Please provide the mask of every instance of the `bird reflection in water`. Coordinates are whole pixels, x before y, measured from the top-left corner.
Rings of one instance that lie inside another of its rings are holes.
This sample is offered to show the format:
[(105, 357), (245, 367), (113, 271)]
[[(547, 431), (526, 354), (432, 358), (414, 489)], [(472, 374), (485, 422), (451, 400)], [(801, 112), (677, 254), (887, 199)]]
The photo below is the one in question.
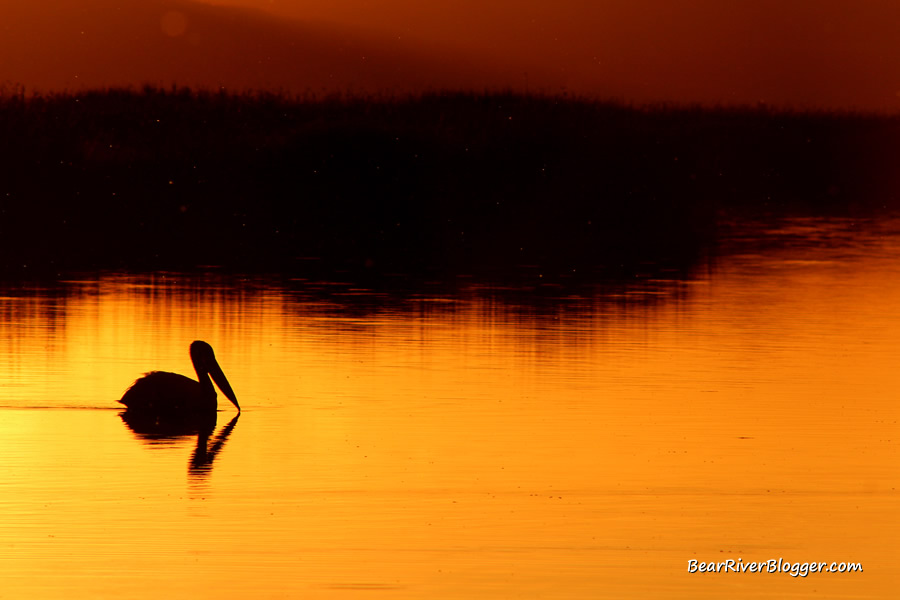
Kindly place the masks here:
[(204, 476), (211, 471), (214, 460), (223, 447), (238, 422), (240, 414), (236, 415), (215, 434), (216, 420), (215, 413), (202, 419), (183, 419), (175, 421), (149, 417), (131, 410), (120, 412), (120, 417), (139, 440), (151, 446), (169, 445), (181, 439), (197, 436), (197, 442), (188, 466), (189, 475)]

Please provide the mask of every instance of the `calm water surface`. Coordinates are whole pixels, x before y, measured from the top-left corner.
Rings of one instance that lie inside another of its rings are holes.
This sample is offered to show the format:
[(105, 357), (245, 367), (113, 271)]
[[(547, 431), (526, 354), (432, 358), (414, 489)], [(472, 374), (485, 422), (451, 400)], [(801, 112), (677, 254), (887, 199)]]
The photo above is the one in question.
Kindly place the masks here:
[[(735, 230), (719, 257), (689, 281), (636, 280), (633, 285), (507, 290), (471, 283), (449, 292), (427, 286), (406, 294), (382, 294), (345, 285), (279, 279), (107, 274), (43, 288), (5, 286), (0, 296), (0, 597), (17, 598), (889, 598), (900, 588), (900, 424), (900, 221), (791, 220)], [(224, 401), (213, 436), (149, 436), (133, 432), (120, 417), (116, 401), (136, 376), (152, 368), (192, 374), (187, 345), (195, 338), (210, 341), (245, 411), (240, 416)], [(859, 562), (863, 573), (766, 574), (688, 573), (688, 561), (765, 561), (781, 558), (786, 562)]]

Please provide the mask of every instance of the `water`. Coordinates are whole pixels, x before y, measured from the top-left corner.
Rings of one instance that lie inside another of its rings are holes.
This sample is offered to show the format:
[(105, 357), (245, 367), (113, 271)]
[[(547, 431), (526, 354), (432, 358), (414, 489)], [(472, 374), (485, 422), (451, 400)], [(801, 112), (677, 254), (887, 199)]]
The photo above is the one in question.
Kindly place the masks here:
[[(72, 598), (475, 598), (888, 598), (898, 587), (900, 416), (900, 221), (794, 220), (735, 228), (709, 266), (688, 280), (639, 280), (627, 285), (499, 289), (475, 283), (384, 293), (341, 284), (254, 277), (106, 274), (50, 286), (5, 287), (0, 295), (0, 598)], [(244, 410), (240, 417), (222, 397), (214, 436), (142, 436), (125, 426), (115, 402), (136, 376), (152, 368), (192, 374), (187, 349), (193, 338), (211, 342)], [(688, 573), (689, 561), (767, 561), (861, 563), (864, 572), (837, 574)]]

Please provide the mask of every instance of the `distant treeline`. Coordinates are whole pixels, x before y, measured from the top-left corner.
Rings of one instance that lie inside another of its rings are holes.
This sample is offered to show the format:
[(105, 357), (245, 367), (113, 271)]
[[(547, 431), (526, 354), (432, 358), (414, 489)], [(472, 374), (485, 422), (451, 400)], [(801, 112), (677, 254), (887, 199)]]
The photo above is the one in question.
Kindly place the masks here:
[(687, 266), (712, 242), (720, 215), (786, 211), (810, 213), (881, 210), (895, 206), (900, 185), (900, 118), (861, 114), (779, 112), (761, 108), (634, 107), (582, 99), (514, 94), (436, 93), (404, 98), (380, 97), (293, 98), (267, 94), (239, 94), (149, 88), (24, 97), (10, 92), (0, 98), (0, 268), (181, 268), (211, 263), (247, 270), (307, 270), (313, 265), (403, 270), (507, 268), (534, 263), (549, 271), (613, 271), (648, 262)]

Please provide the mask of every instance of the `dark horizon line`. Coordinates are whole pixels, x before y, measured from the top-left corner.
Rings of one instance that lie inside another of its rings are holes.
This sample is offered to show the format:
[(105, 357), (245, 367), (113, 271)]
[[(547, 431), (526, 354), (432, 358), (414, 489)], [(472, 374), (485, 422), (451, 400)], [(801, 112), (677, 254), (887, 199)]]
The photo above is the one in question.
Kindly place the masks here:
[(207, 87), (174, 82), (163, 84), (146, 82), (123, 85), (95, 86), (78, 89), (43, 89), (18, 82), (0, 82), (0, 102), (16, 101), (33, 102), (85, 98), (100, 95), (147, 95), (187, 97), (198, 99), (222, 97), (234, 100), (256, 101), (260, 100), (279, 101), (289, 105), (339, 102), (400, 103), (432, 98), (465, 98), (480, 99), (494, 97), (558, 101), (591, 106), (620, 108), (642, 112), (704, 112), (714, 114), (760, 114), (776, 116), (802, 116), (896, 120), (900, 118), (900, 109), (893, 110), (851, 107), (799, 106), (787, 103), (772, 103), (761, 100), (754, 103), (721, 101), (711, 102), (674, 100), (640, 101), (614, 95), (604, 95), (570, 91), (564, 88), (555, 91), (541, 88), (521, 88), (513, 85), (498, 83), (495, 87), (475, 86), (471, 88), (439, 87), (416, 90), (379, 90), (375, 91), (314, 89), (310, 88), (300, 92), (287, 89), (247, 88), (240, 89), (229, 86)]

